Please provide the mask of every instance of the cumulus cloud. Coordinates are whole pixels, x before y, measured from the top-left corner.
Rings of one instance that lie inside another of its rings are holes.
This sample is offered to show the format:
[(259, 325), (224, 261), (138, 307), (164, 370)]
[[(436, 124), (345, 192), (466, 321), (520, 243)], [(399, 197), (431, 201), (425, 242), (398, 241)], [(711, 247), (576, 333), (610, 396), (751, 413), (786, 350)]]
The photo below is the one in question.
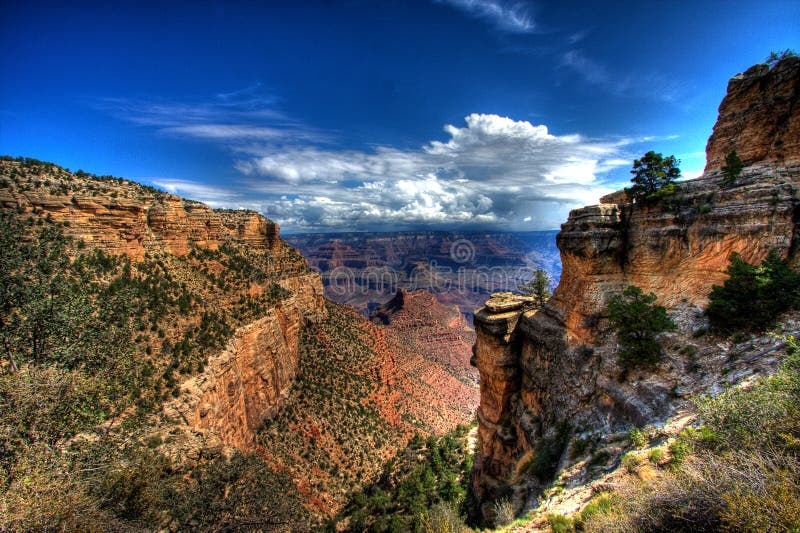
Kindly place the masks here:
[[(548, 229), (558, 227), (571, 208), (596, 202), (599, 196), (619, 186), (608, 179), (615, 169), (629, 166), (633, 157), (628, 148), (643, 139), (590, 139), (578, 134), (554, 134), (546, 125), (490, 114), (471, 113), (459, 124), (443, 125), (444, 138), (431, 140), (412, 150), (381, 146), (364, 149), (345, 149), (331, 141), (329, 134), (306, 127), (275, 110), (272, 98), (259, 96), (257, 86), (218, 95), (209, 100), (192, 104), (127, 100), (105, 100), (100, 105), (115, 116), (170, 137), (176, 136), (212, 144), (232, 154), (232, 174), (224, 184), (177, 179), (155, 178), (147, 180), (171, 192), (209, 203), (213, 207), (246, 208), (260, 211), (289, 231), (382, 230), (437, 228)], [(627, 182), (627, 172), (620, 173)]]
[(337, 150), (307, 145), (237, 144), (235, 168), (244, 175), (242, 180), (225, 189), (193, 186), (190, 182), (158, 180), (156, 184), (216, 205), (256, 209), (276, 220), (286, 229), (296, 231), (325, 230), (365, 230), (434, 227), (525, 229), (553, 228), (563, 221), (569, 209), (596, 201), (598, 197), (614, 187), (601, 179), (608, 171), (631, 164), (625, 148), (632, 140), (602, 141), (587, 139), (580, 135), (555, 135), (546, 126), (489, 114), (470, 114), (461, 126), (444, 125), (445, 139), (431, 141), (411, 151), (381, 146), (370, 150)]
[(467, 13), (472, 16), (483, 19), (494, 25), (499, 30), (511, 33), (528, 33), (534, 31), (536, 27), (528, 6), (522, 2), (508, 2), (500, 0), (437, 0), (440, 2), (448, 4)]

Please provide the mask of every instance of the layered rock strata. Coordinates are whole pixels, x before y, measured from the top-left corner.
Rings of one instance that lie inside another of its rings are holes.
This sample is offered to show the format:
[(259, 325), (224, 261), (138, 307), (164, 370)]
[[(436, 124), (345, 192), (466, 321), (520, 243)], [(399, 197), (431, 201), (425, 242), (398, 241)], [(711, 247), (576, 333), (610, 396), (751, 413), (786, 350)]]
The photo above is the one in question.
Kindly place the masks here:
[(265, 419), (273, 414), (295, 381), (298, 369), (298, 346), (300, 330), (306, 320), (320, 318), (322, 286), (318, 275), (310, 275), (295, 279), (295, 287), (301, 284), (311, 289), (310, 294), (296, 293), (268, 311), (265, 316), (237, 330), (224, 350), (210, 358), (206, 371), (181, 384), (181, 395), (165, 407), (167, 416), (178, 416), (192, 427), (210, 431), (221, 439), (223, 444), (250, 451), (255, 450), (255, 436)]
[(186, 256), (193, 247), (215, 250), (229, 240), (268, 250), (275, 250), (279, 245), (279, 225), (255, 213), (248, 211), (215, 211), (204, 204), (161, 192), (143, 192), (139, 185), (130, 182), (113, 183), (99, 194), (88, 187), (68, 195), (41, 187), (28, 190), (0, 189), (0, 206), (41, 213), (57, 221), (70, 223), (65, 230), (70, 236), (82, 239), (90, 246), (96, 247), (114, 255), (124, 255), (133, 260), (142, 260), (147, 249), (160, 250), (178, 256)]
[(735, 76), (728, 83), (727, 94), (719, 107), (719, 117), (706, 147), (707, 157), (706, 172), (719, 169), (725, 164), (725, 157), (733, 149), (746, 164), (774, 162), (784, 165), (795, 164), (800, 161), (800, 114), (797, 109), (797, 103), (800, 98), (800, 57), (789, 57), (779, 62), (771, 68), (766, 64), (758, 64)]

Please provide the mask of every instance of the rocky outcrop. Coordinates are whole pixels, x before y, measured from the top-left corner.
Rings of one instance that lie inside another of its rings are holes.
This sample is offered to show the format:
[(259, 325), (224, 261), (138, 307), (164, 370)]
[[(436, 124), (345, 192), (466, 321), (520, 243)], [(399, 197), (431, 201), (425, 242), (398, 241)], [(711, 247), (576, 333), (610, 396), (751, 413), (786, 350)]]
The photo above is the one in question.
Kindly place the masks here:
[(800, 166), (782, 167), (770, 165), (755, 165), (745, 169), (733, 186), (723, 186), (720, 172), (709, 173), (698, 179), (680, 183), (676, 195), (662, 202), (647, 204), (602, 204), (573, 210), (557, 238), (563, 263), (562, 281), (551, 302), (551, 313), (564, 322), (571, 335), (581, 342), (591, 342), (595, 315), (605, 306), (607, 296), (631, 284), (658, 295), (661, 304), (673, 307), (682, 302), (705, 307), (712, 286), (723, 282), (730, 255), (738, 253), (749, 262), (759, 262), (774, 248), (784, 257), (794, 253), (797, 218), (797, 184)]
[(771, 68), (766, 64), (758, 64), (732, 78), (729, 82), (726, 96), (719, 107), (719, 117), (707, 145), (707, 159), (706, 172), (719, 169), (724, 165), (726, 155), (733, 149), (746, 164), (774, 162), (786, 165), (800, 162), (800, 61), (799, 57), (789, 57), (777, 63)]
[[(57, 221), (67, 223), (66, 233), (112, 255), (124, 255), (133, 260), (141, 260), (147, 250), (159, 250), (178, 256), (185, 256), (193, 247), (216, 250), (225, 242), (231, 240), (268, 250), (274, 250), (279, 244), (279, 229), (277, 224), (256, 213), (248, 211), (215, 211), (204, 204), (158, 191), (151, 191), (131, 182), (85, 180), (85, 184), (75, 187), (79, 180), (62, 171), (53, 170), (60, 186), (68, 175), (72, 178), (70, 182), (77, 190), (66, 194), (62, 189), (40, 187), (0, 188), (0, 207), (40, 213)], [(42, 181), (55, 180), (49, 176)]]
[[(683, 359), (679, 350), (692, 343), (692, 353), (716, 353), (695, 341), (691, 331), (704, 325), (702, 313), (713, 285), (723, 283), (731, 254), (738, 253), (748, 262), (759, 263), (772, 249), (797, 263), (800, 226), (800, 166), (797, 140), (800, 133), (800, 108), (794, 105), (800, 80), (799, 60), (789, 59), (768, 70), (760, 67), (732, 80), (709, 145), (708, 170), (701, 178), (677, 184), (675, 194), (660, 201), (629, 203), (622, 191), (603, 197), (600, 204), (572, 211), (557, 238), (563, 268), (560, 282), (549, 302), (540, 311), (531, 311), (508, 295), (475, 311), (476, 362), (481, 378), (481, 402), (478, 412), (480, 447), (473, 473), (473, 491), (485, 516), (491, 501), (504, 494), (514, 494), (519, 507), (537, 491), (539, 480), (525, 470), (525, 461), (546, 449), (558, 459), (566, 444), (562, 433), (595, 434), (656, 422), (670, 415), (688, 391), (702, 393), (722, 375), (706, 368), (704, 382), (687, 375), (684, 368), (697, 362)], [(655, 294), (681, 328), (673, 339), (675, 347), (656, 371), (624, 373), (617, 365), (615, 336), (607, 328), (606, 310), (609, 299), (630, 284)], [(733, 183), (724, 184), (719, 162), (734, 147), (748, 165)]]

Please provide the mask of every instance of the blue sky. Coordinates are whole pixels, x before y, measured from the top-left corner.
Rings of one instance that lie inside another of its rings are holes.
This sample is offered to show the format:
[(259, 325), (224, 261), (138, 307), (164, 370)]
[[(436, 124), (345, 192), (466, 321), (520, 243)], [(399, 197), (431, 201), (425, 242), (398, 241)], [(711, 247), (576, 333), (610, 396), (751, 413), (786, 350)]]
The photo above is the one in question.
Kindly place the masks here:
[(0, 1), (0, 153), (33, 157), (100, 174), (111, 174), (149, 183), (216, 206), (254, 209), (279, 222), (285, 231), (432, 229), (549, 229), (558, 227), (570, 208), (595, 202), (599, 196), (628, 182), (631, 160), (651, 149), (680, 157), (685, 177), (698, 176), (704, 165), (704, 149), (729, 77), (764, 59), (771, 50), (800, 49), (800, 1), (533, 2), (492, 0), (243, 2), (139, 3)]

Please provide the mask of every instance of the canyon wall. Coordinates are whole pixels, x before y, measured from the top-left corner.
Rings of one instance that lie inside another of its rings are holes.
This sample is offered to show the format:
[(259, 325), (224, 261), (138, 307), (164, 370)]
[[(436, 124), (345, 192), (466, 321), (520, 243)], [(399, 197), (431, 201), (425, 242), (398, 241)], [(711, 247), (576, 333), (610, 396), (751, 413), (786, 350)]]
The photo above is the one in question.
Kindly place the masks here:
[[(262, 301), (253, 321), (239, 321), (223, 350), (208, 354), (203, 371), (186, 377), (163, 408), (168, 420), (188, 426), (204, 442), (215, 442), (245, 450), (253, 450), (255, 433), (266, 417), (273, 413), (297, 376), (299, 331), (307, 322), (322, 319), (326, 314), (321, 277), (309, 269), (305, 260), (279, 237), (279, 225), (251, 211), (213, 210), (206, 205), (117, 178), (98, 178), (79, 172), (74, 174), (52, 164), (3, 160), (4, 174), (12, 178), (0, 187), (0, 207), (23, 216), (42, 217), (61, 224), (64, 233), (83, 242), (85, 249), (100, 250), (112, 256), (124, 256), (134, 262), (156, 260), (171, 283), (182, 284), (212, 303), (212, 310), (224, 313), (238, 310), (246, 297), (258, 297), (278, 286), (285, 294), (271, 302)], [(161, 348), (156, 367), (167, 364), (172, 348), (187, 332), (200, 323), (200, 315), (210, 310), (193, 308), (151, 333), (150, 344)], [(238, 251), (235, 256), (218, 253), (225, 246)], [(252, 259), (242, 272), (242, 258)], [(223, 274), (236, 274), (223, 282)]]
[[(684, 330), (699, 322), (713, 285), (723, 283), (730, 256), (738, 252), (747, 262), (758, 263), (773, 249), (796, 262), (800, 231), (800, 154), (796, 142), (800, 133), (800, 97), (796, 89), (800, 83), (800, 62), (792, 57), (771, 69), (759, 67), (731, 80), (728, 94), (720, 107), (720, 119), (708, 144), (708, 168), (702, 177), (677, 184), (675, 194), (659, 201), (630, 204), (622, 191), (604, 197), (599, 205), (572, 210), (557, 239), (563, 267), (561, 280), (550, 301), (538, 312), (514, 295), (497, 295), (474, 313), (477, 338), (474, 361), (481, 376), (481, 399), (478, 411), (480, 446), (473, 473), (473, 491), (485, 516), (490, 502), (525, 485), (525, 474), (520, 474), (521, 459), (557, 441), (565, 428), (574, 434), (601, 433), (660, 420), (671, 412), (678, 369), (626, 375), (616, 363), (616, 343), (607, 326), (606, 307), (611, 297), (630, 284), (655, 294)], [(724, 184), (719, 162), (734, 147), (748, 166), (734, 183)], [(529, 482), (527, 491), (537, 487)]]
[(165, 407), (165, 413), (173, 418), (180, 417), (187, 425), (202, 431), (209, 431), (220, 439), (223, 444), (250, 451), (255, 450), (255, 437), (264, 420), (273, 414), (294, 382), (298, 371), (298, 346), (301, 328), (306, 321), (320, 319), (324, 309), (321, 305), (322, 286), (318, 276), (314, 274), (295, 278), (296, 284), (311, 288), (309, 292), (298, 292), (267, 311), (266, 316), (237, 329), (233, 337), (221, 352), (212, 356), (205, 371), (182, 383), (180, 396)]
[(158, 191), (149, 191), (134, 183), (128, 182), (82, 180), (72, 177), (72, 185), (82, 181), (89, 184), (70, 194), (63, 190), (40, 187), (29, 190), (0, 189), (0, 205), (40, 213), (57, 221), (68, 222), (66, 233), (110, 254), (126, 256), (133, 260), (142, 260), (147, 249), (158, 250), (178, 256), (187, 255), (192, 247), (215, 250), (227, 241), (232, 240), (273, 251), (279, 246), (279, 229), (277, 224), (251, 211), (216, 211), (203, 204)]

